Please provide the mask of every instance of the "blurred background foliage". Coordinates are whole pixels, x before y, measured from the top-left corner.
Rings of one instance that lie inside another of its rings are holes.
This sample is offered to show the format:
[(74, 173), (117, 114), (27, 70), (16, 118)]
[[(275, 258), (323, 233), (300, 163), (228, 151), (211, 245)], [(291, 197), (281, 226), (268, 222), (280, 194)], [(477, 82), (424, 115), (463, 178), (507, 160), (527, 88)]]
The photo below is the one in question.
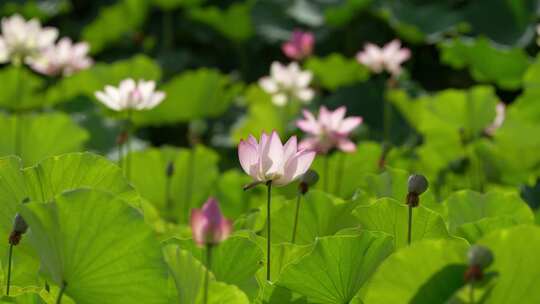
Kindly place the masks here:
[[(291, 120), (298, 118), (300, 108), (291, 109), (287, 116), (270, 102), (270, 97), (257, 85), (257, 80), (268, 73), (271, 61), (287, 62), (280, 45), (298, 28), (315, 32), (315, 53), (301, 64), (313, 73), (317, 98), (307, 107), (315, 111), (322, 103), (332, 108), (346, 104), (349, 115), (362, 115), (365, 122), (354, 136), (361, 143), (355, 155), (333, 154), (331, 164), (345, 157), (354, 170), (345, 173), (347, 182), (334, 190), (343, 197), (351, 197), (367, 175), (379, 173), (383, 165), (424, 173), (433, 181), (436, 197), (441, 201), (453, 190), (467, 188), (482, 191), (498, 188), (518, 190), (534, 208), (539, 204), (540, 140), (536, 135), (540, 129), (540, 63), (535, 29), (540, 11), (537, 0), (456, 0), (436, 1), (414, 0), (213, 0), (58, 0), (24, 1), (6, 0), (0, 6), (1, 16), (8, 16), (16, 12), (59, 28), (61, 35), (90, 43), (95, 66), (67, 78), (47, 79), (23, 69), (25, 81), (20, 85), (13, 84), (15, 70), (7, 66), (0, 68), (0, 106), (7, 110), (27, 112), (29, 123), (28, 136), (22, 144), (22, 158), (27, 166), (44, 158), (62, 152), (89, 150), (114, 157), (115, 140), (120, 128), (113, 114), (95, 101), (94, 92), (127, 77), (157, 80), (167, 99), (153, 110), (136, 113), (134, 120), (138, 127), (135, 145), (139, 149), (150, 146), (207, 146), (199, 152), (213, 154), (212, 169), (228, 174), (210, 174), (200, 187), (212, 187), (219, 178), (219, 185), (242, 184), (243, 180), (237, 170), (236, 143), (247, 135), (275, 129), (289, 135), (298, 133)], [(353, 57), (368, 41), (381, 45), (395, 38), (400, 38), (413, 53), (395, 87), (388, 87), (383, 76), (373, 75)], [(134, 170), (143, 170), (161, 157), (163, 167), (173, 151), (166, 149), (137, 151)], [(484, 131), (495, 118), (495, 105), (501, 101), (508, 105), (506, 121), (493, 135)], [(391, 140), (383, 146), (383, 107), (387, 101), (392, 105)], [(38, 113), (57, 111), (49, 114), (52, 125), (43, 133)], [(10, 134), (0, 141), (0, 152), (5, 155), (12, 153)], [(10, 130), (9, 116), (0, 117), (4, 130)], [(46, 149), (40, 143), (53, 139), (54, 144)], [(66, 130), (60, 137), (53, 128)], [(16, 95), (21, 102), (13, 102)]]

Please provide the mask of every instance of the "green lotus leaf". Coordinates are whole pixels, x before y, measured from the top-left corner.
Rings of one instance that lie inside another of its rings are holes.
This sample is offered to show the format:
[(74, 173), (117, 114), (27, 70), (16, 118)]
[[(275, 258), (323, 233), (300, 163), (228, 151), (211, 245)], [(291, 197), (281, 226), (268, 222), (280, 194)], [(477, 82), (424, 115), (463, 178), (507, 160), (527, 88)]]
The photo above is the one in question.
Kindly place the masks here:
[(142, 125), (160, 125), (181, 122), (186, 122), (194, 119), (198, 119), (216, 117), (224, 113), (229, 107), (234, 98), (238, 95), (241, 85), (235, 83), (227, 76), (214, 69), (201, 68), (197, 70), (187, 71), (172, 79), (160, 88), (166, 93), (166, 98), (163, 102), (153, 109), (148, 111), (136, 112), (133, 117), (135, 123)]
[[(299, 219), (297, 228), (296, 243), (303, 245), (312, 243), (319, 237), (332, 235), (344, 228), (356, 226), (358, 222), (351, 212), (357, 204), (350, 202), (345, 202), (321, 191), (312, 190), (302, 197), (300, 202)], [(276, 243), (287, 242), (291, 242), (295, 216), (296, 212), (296, 199), (288, 201), (272, 213), (272, 241)]]
[[(407, 246), (408, 229), (408, 221), (409, 207), (391, 198), (382, 198), (367, 206), (359, 206), (352, 212), (359, 220), (362, 228), (372, 231), (378, 231), (390, 234), (393, 238), (395, 248), (399, 248)], [(413, 209), (411, 236), (411, 243), (426, 239), (450, 238), (449, 234), (443, 219), (439, 214), (422, 206), (420, 206)]]
[(252, 5), (252, 1), (232, 3), (229, 7), (223, 10), (217, 7), (213, 6), (202, 8), (194, 8), (189, 11), (189, 16), (193, 19), (209, 26), (227, 38), (235, 42), (243, 42), (250, 38), (253, 34), (253, 27), (250, 13)]
[[(20, 148), (20, 155), (25, 165), (32, 165), (45, 158), (63, 153), (74, 152), (81, 150), (85, 141), (88, 139), (88, 133), (71, 120), (67, 114), (52, 112), (54, 113), (10, 115), (0, 115), (0, 126), (4, 131), (3, 135), (0, 139), (0, 156), (13, 155), (18, 144)], [(17, 136), (20, 142), (17, 144)]]
[(366, 81), (369, 77), (370, 73), (366, 67), (358, 63), (353, 59), (348, 59), (338, 53), (334, 53), (324, 58), (314, 57), (310, 57), (305, 64), (306, 68), (314, 73), (315, 78), (325, 89), (334, 90), (339, 87), (349, 85), (358, 82)]
[(42, 271), (49, 282), (61, 286), (65, 286), (65, 293), (78, 303), (167, 303), (166, 280), (166, 267), (159, 249), (159, 245), (152, 232), (145, 224), (141, 214), (117, 197), (102, 191), (81, 189), (59, 195), (54, 202), (46, 204), (30, 203), (20, 207), (20, 211), (30, 227), (28, 238), (30, 243), (40, 256)]
[(363, 231), (357, 236), (336, 236), (324, 237), (317, 239), (312, 252), (301, 259), (296, 263), (292, 264), (283, 271), (277, 284), (299, 293), (307, 297), (309, 301), (320, 303), (333, 303), (337, 304), (348, 303), (364, 285), (368, 281), (379, 265), (392, 251), (392, 242), (390, 236)]
[(3, 85), (4, 89), (0, 91), (0, 107), (16, 110), (38, 108), (43, 106), (43, 100), (40, 95), (45, 83), (40, 77), (32, 73), (27, 69), (23, 67), (18, 67), (8, 66), (0, 70), (0, 81)]
[(498, 231), (488, 235), (478, 242), (482, 245), (490, 249), (494, 255), (494, 262), (486, 271), (496, 273), (497, 277), (493, 285), (486, 288), (486, 292), (483, 296), (483, 303), (495, 304), (524, 302), (535, 303), (540, 301), (540, 290), (532, 283), (535, 278), (540, 277), (540, 269), (537, 263), (537, 254), (540, 244), (540, 229), (536, 226), (523, 225)]
[[(157, 208), (165, 218), (183, 223), (187, 222), (192, 208), (197, 208), (203, 204), (212, 192), (218, 176), (218, 170), (217, 166), (218, 155), (212, 150), (201, 145), (191, 149), (166, 147), (160, 149), (154, 148), (142, 151), (135, 152), (131, 154), (130, 176), (132, 184), (139, 193)], [(172, 162), (174, 167), (174, 173), (169, 179), (166, 175), (167, 165)]]
[(382, 304), (393, 303), (397, 304), (414, 303), (446, 303), (463, 285), (463, 276), (466, 269), (466, 254), (469, 246), (463, 240), (423, 240), (402, 248), (386, 259), (380, 266), (373, 276), (366, 293), (361, 297), (364, 304)]

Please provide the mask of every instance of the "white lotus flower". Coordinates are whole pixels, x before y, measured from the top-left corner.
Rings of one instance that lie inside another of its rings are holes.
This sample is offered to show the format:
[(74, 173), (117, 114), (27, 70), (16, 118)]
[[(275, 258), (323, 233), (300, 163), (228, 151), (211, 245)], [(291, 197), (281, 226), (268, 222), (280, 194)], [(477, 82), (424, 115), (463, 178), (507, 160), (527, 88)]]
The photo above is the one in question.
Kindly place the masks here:
[(51, 76), (61, 75), (68, 76), (76, 72), (90, 67), (93, 63), (92, 59), (87, 56), (89, 49), (88, 43), (82, 42), (73, 44), (70, 38), (62, 38), (57, 44), (49, 47), (36, 59), (31, 61), (30, 66), (36, 71), (43, 74)]
[(109, 85), (105, 86), (104, 90), (96, 92), (95, 95), (98, 100), (114, 111), (135, 110), (145, 110), (153, 108), (162, 102), (165, 97), (165, 93), (160, 91), (155, 91), (156, 83), (152, 81), (139, 80), (138, 82), (132, 79), (126, 79), (121, 81), (118, 88)]
[(58, 36), (58, 31), (56, 28), (48, 27), (43, 28), (38, 20), (34, 19), (27, 21), (17, 14), (10, 17), (2, 18), (1, 22), (2, 34), (0, 37), (0, 63), (4, 63), (10, 61), (17, 63), (27, 62), (40, 54), (40, 52), (54, 44), (54, 42)]
[(410, 50), (406, 48), (401, 48), (401, 43), (399, 40), (395, 39), (381, 48), (378, 46), (371, 43), (366, 44), (364, 50), (358, 53), (356, 57), (358, 62), (368, 67), (373, 73), (380, 73), (385, 70), (392, 75), (397, 76), (401, 71), (401, 67), (402, 63), (409, 59), (411, 55)]
[(278, 62), (273, 62), (271, 66), (271, 71), (269, 76), (264, 77), (259, 80), (259, 84), (264, 91), (272, 95), (272, 102), (279, 106), (284, 106), (290, 101), (296, 99), (304, 103), (308, 103), (314, 98), (314, 91), (309, 86), (312, 79), (312, 73), (308, 71), (302, 71), (297, 63), (292, 61), (287, 67)]

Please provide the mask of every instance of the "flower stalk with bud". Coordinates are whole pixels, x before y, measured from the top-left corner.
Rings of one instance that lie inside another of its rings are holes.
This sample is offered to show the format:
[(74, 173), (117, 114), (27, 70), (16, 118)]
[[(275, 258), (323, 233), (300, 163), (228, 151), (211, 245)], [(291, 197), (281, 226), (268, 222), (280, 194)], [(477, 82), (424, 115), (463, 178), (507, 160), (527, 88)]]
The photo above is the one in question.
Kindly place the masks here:
[(299, 149), (296, 137), (292, 137), (283, 145), (278, 134), (274, 131), (270, 135), (263, 133), (258, 142), (252, 135), (246, 140), (241, 140), (238, 147), (239, 161), (244, 171), (253, 178), (254, 182), (244, 188), (245, 190), (260, 184), (266, 184), (267, 190), (267, 281), (271, 280), (270, 268), (271, 244), (271, 190), (273, 185), (278, 186), (284, 186), (297, 180), (308, 170), (312, 163), (316, 154), (314, 151)]
[(298, 188), (297, 196), (295, 213), (293, 226), (293, 230), (291, 239), (291, 243), (296, 243), (296, 238), (298, 226), (299, 217), (301, 202), (302, 197), (308, 192), (310, 187), (314, 186), (317, 182), (319, 178), (317, 173), (313, 170), (309, 170), (300, 178), (300, 182)]
[(232, 223), (222, 215), (218, 201), (214, 198), (210, 197), (200, 209), (192, 209), (191, 216), (191, 226), (194, 242), (200, 247), (204, 247), (206, 252), (206, 263), (208, 270), (205, 275), (204, 292), (204, 296), (203, 303), (208, 303), (208, 296), (209, 274), (211, 270), (212, 252), (213, 247), (227, 239), (232, 231)]
[(484, 270), (491, 265), (494, 259), (493, 254), (490, 249), (480, 245), (472, 245), (467, 254), (468, 263), (468, 267), (464, 275), (464, 279), (469, 285), (469, 303), (475, 303), (474, 292), (474, 284), (481, 281), (484, 277)]
[(413, 208), (419, 206), (420, 200), (420, 195), (428, 189), (429, 185), (427, 179), (422, 175), (418, 174), (414, 174), (409, 176), (408, 183), (408, 193), (406, 199), (406, 203), (408, 206), (409, 213), (408, 214), (408, 224), (407, 243), (409, 246), (411, 242), (412, 232), (412, 228)]
[(8, 265), (8, 270), (6, 284), (6, 295), (9, 296), (10, 292), (11, 275), (12, 269), (12, 265), (13, 247), (19, 244), (21, 240), (23, 234), (27, 233), (28, 226), (23, 217), (18, 213), (14, 217), (13, 223), (13, 227), (8, 240), (9, 244)]

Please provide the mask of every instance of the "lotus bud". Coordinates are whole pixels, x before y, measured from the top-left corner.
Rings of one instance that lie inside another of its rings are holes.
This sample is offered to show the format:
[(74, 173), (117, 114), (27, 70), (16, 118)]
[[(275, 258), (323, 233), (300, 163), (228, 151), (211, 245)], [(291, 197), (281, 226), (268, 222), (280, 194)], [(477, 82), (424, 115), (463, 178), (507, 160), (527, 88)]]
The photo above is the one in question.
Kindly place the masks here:
[(210, 197), (201, 209), (193, 209), (191, 215), (191, 226), (193, 238), (197, 245), (202, 247), (203, 246), (215, 245), (225, 240), (230, 234), (232, 230), (232, 223), (222, 215), (217, 199)]
[(173, 176), (175, 167), (174, 168), (174, 163), (173, 161), (169, 161), (167, 164), (166, 170), (166, 174), (167, 178), (171, 178)]
[(494, 258), (491, 250), (483, 246), (478, 245), (474, 245), (470, 247), (467, 255), (469, 266), (464, 276), (466, 281), (481, 281), (484, 275), (483, 270), (493, 263)]
[(19, 213), (17, 213), (14, 218), (12, 231), (9, 237), (9, 243), (12, 245), (18, 245), (21, 239), (23, 234), (27, 232), (28, 228), (27, 224), (23, 218)]
[(304, 173), (300, 179), (299, 190), (302, 194), (306, 194), (309, 190), (310, 187), (315, 185), (318, 181), (319, 180), (319, 176), (316, 171), (310, 169), (305, 173)]
[(408, 183), (408, 187), (407, 204), (412, 207), (418, 206), (419, 202), (419, 196), (427, 190), (429, 185), (427, 179), (422, 175), (418, 174), (414, 174), (409, 176)]

